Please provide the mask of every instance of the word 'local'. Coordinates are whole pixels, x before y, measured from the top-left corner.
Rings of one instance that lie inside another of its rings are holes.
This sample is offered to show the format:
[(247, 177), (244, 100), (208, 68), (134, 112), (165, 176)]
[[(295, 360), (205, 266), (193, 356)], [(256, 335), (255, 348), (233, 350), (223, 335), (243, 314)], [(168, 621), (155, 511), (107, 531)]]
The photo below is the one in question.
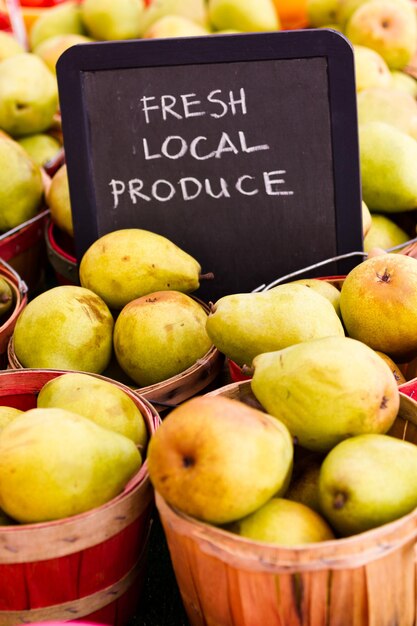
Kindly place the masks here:
[[(132, 178), (127, 181), (113, 178), (109, 183), (113, 201), (113, 208), (117, 208), (120, 197), (126, 194), (133, 205), (142, 200), (148, 202), (152, 200), (166, 202), (178, 195), (185, 201), (195, 200), (202, 192), (215, 199), (230, 198), (233, 192), (248, 196), (254, 196), (262, 191), (269, 196), (285, 196), (294, 195), (293, 191), (283, 189), (285, 169), (276, 169), (255, 174), (252, 172), (239, 175), (231, 182), (222, 177), (214, 181), (206, 176), (202, 181), (193, 176), (183, 177), (173, 182), (163, 178), (150, 182), (137, 178)], [(206, 97), (209, 109), (201, 108), (201, 100), (197, 99), (195, 93), (183, 94), (178, 98), (171, 95), (162, 95), (157, 103), (155, 96), (143, 96), (140, 100), (142, 113), (146, 124), (165, 122), (170, 119), (183, 120), (196, 117), (209, 116), (218, 120), (228, 114), (245, 116), (248, 114), (245, 90), (241, 87), (237, 97), (229, 90), (228, 100), (221, 99), (222, 91), (218, 89), (208, 93)], [(222, 158), (223, 154), (255, 154), (261, 151), (271, 150), (269, 144), (263, 143), (250, 145), (243, 129), (232, 133), (223, 131), (215, 141), (206, 135), (200, 135), (187, 142), (180, 134), (168, 135), (161, 143), (160, 147), (151, 146), (148, 138), (142, 136), (142, 155), (145, 161), (163, 158), (176, 161), (187, 155), (197, 161)], [(137, 151), (135, 145), (132, 151), (135, 156)]]

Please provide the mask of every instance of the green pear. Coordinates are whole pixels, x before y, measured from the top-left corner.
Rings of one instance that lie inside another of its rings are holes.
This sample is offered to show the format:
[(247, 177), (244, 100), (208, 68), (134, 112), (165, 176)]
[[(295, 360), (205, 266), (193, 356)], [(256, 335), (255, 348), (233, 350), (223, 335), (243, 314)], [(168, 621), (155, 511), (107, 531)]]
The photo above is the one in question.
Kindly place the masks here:
[(254, 395), (268, 413), (282, 420), (301, 446), (309, 450), (325, 452), (348, 436), (370, 432), (387, 432), (394, 421), (399, 409), (399, 391), (390, 368), (370, 347), (349, 337), (326, 337), (294, 345), (282, 350), (258, 355), (254, 360), (254, 374), (250, 384)]
[(102, 40), (123, 40), (137, 38), (140, 36), (140, 29), (141, 19), (145, 4), (143, 0), (107, 0), (84, 0), (81, 6), (81, 15), (84, 26), (89, 35), (95, 39)]
[(280, 21), (273, 0), (259, 0), (255, 3), (250, 0), (208, 0), (208, 4), (209, 18), (211, 23), (216, 30), (229, 29), (233, 29), (245, 32), (270, 31), (280, 30)]
[(0, 134), (0, 231), (5, 232), (21, 224), (36, 215), (40, 207), (44, 191), (41, 171), (28, 154), (17, 142)]
[(206, 29), (209, 29), (208, 10), (206, 0), (155, 0), (148, 2), (140, 18), (140, 31), (142, 35), (157, 21), (166, 16), (176, 15), (188, 19)]
[(399, 90), (408, 93), (415, 99), (417, 98), (417, 80), (412, 76), (408, 74), (401, 70), (391, 70), (391, 88), (395, 90)]
[(10, 312), (15, 300), (14, 299), (12, 288), (9, 283), (4, 277), (0, 277), (0, 321), (3, 317), (3, 321), (0, 323), (4, 323), (4, 319), (3, 316)]
[(329, 24), (337, 23), (340, 0), (307, 0), (307, 13), (309, 25), (312, 27), (324, 27)]
[(50, 186), (46, 195), (46, 202), (50, 211), (51, 220), (62, 230), (72, 237), (74, 236), (71, 204), (66, 163), (56, 171), (52, 178)]
[(365, 343), (374, 349), (385, 353), (395, 360), (401, 363), (409, 360), (410, 354), (414, 356), (417, 349), (417, 260), (409, 256), (392, 253), (371, 257), (360, 263), (349, 272), (342, 285), (340, 303), (343, 321), (348, 335)]
[(353, 46), (355, 67), (355, 79), (356, 91), (359, 93), (365, 89), (373, 87), (390, 87), (392, 82), (392, 77), (390, 69), (380, 54), (374, 50), (360, 45)]
[(48, 67), (52, 73), (56, 74), (56, 64), (59, 58), (66, 50), (75, 45), (79, 44), (92, 43), (93, 39), (84, 35), (73, 33), (61, 33), (42, 41), (33, 51), (36, 55), (40, 57)]
[(322, 465), (319, 481), (320, 502), (323, 513), (332, 526), (343, 536), (357, 534), (395, 520), (412, 511), (417, 505), (417, 491), (413, 477), (417, 471), (417, 445), (383, 434), (364, 434), (352, 437), (340, 443), (329, 452)]
[(203, 36), (208, 35), (209, 31), (202, 26), (185, 17), (177, 15), (166, 15), (153, 23), (143, 34), (143, 38), (165, 38), (180, 37)]
[(37, 402), (37, 408), (59, 408), (68, 410), (81, 415), (104, 427), (119, 433), (130, 439), (143, 450), (147, 441), (147, 428), (143, 417), (139, 409), (132, 399), (119, 387), (115, 383), (82, 373), (68, 373), (57, 377), (44, 384), (38, 395)]
[(35, 21), (30, 29), (29, 36), (29, 44), (32, 51), (45, 40), (60, 34), (85, 34), (84, 27), (81, 18), (81, 11), (80, 4), (75, 0), (70, 0), (56, 6), (49, 8), (40, 15)]
[(12, 34), (5, 31), (0, 31), (0, 62), (7, 57), (26, 52), (22, 46)]
[(364, 251), (368, 252), (376, 247), (384, 249), (388, 249), (397, 245), (407, 242), (410, 238), (406, 232), (391, 219), (384, 215), (374, 213), (372, 217), (372, 224), (370, 229), (364, 240)]
[(46, 133), (36, 133), (38, 134), (28, 135), (17, 140), (17, 141), (26, 151), (33, 160), (38, 166), (43, 166), (54, 157), (56, 156), (61, 147), (60, 142), (54, 137)]
[(305, 285), (288, 283), (265, 292), (255, 293), (232, 294), (222, 297), (213, 306), (206, 323), (207, 333), (218, 350), (241, 366), (245, 365), (250, 366), (255, 356), (261, 353), (276, 350), (311, 339), (331, 335), (344, 336), (344, 331), (340, 320), (333, 306), (329, 300)]
[(3, 429), (15, 419), (15, 418), (23, 413), (23, 411), (14, 407), (6, 406), (0, 406), (0, 434)]
[(113, 341), (116, 358), (123, 371), (140, 386), (151, 385), (181, 373), (193, 365), (209, 351), (213, 345), (205, 329), (207, 314), (199, 303), (186, 294), (172, 290), (155, 292), (134, 300), (126, 305), (119, 314), (115, 324)]
[(250, 514), (264, 504), (273, 496), (285, 491), (291, 476), (293, 457), (293, 445), (291, 435), (283, 424), (260, 411), (241, 402), (219, 395), (205, 395), (188, 400), (170, 412), (150, 440), (147, 458), (150, 479), (155, 489), (168, 503), (182, 511), (199, 519), (216, 524), (228, 523)]
[(322, 455), (315, 455), (308, 457), (299, 470), (297, 471), (297, 465), (295, 464), (292, 478), (289, 487), (283, 496), (287, 499), (301, 503), (321, 514), (320, 508), (318, 484), (322, 460)]
[(340, 292), (338, 288), (334, 285), (327, 281), (316, 278), (308, 278), (304, 279), (299, 279), (291, 282), (290, 284), (301, 284), (306, 286), (312, 289), (330, 301), (339, 317), (340, 317), (340, 307), (339, 303), (340, 297)]
[(286, 546), (293, 546), (335, 539), (333, 531), (323, 517), (315, 511), (302, 503), (275, 497), (249, 515), (234, 523), (229, 530), (246, 538), (271, 544)]
[(94, 242), (82, 257), (79, 270), (81, 285), (100, 295), (110, 308), (121, 309), (129, 302), (146, 294), (167, 289), (181, 291), (186, 293), (194, 291), (198, 288), (201, 268), (196, 260), (168, 239), (150, 231), (139, 229), (121, 229), (102, 236)]
[(403, 69), (412, 59), (417, 47), (417, 16), (413, 4), (406, 2), (401, 2), (389, 0), (373, 0), (370, 2), (366, 2), (356, 9), (347, 23), (345, 33), (352, 44), (364, 45), (377, 51), (385, 60), (390, 69)]
[(358, 120), (359, 124), (365, 124), (374, 121), (381, 121), (392, 125), (417, 140), (417, 101), (409, 94), (403, 91), (394, 90), (390, 87), (375, 87), (365, 89), (357, 94), (357, 102)]
[(13, 336), (16, 357), (24, 367), (35, 368), (47, 368), (101, 373), (108, 366), (112, 353), (112, 338), (114, 322), (108, 307), (98, 295), (87, 289), (71, 285), (62, 285), (43, 292), (30, 301), (20, 314), (16, 323)]
[(59, 408), (36, 408), (25, 412), (5, 428), (0, 435), (0, 505), (8, 515), (22, 523), (34, 523), (69, 517), (103, 505), (122, 492), (126, 484), (140, 468), (142, 461), (140, 453), (134, 443), (128, 438), (104, 428), (78, 414)]
[(44, 62), (36, 55), (32, 53), (24, 53), (7, 58), (0, 62), (0, 128), (14, 137), (42, 132), (48, 129), (51, 125), (58, 108), (58, 92), (56, 80)]
[(359, 126), (360, 164), (363, 198), (371, 211), (380, 212), (396, 212), (412, 210), (417, 208), (417, 141), (413, 138), (390, 124), (384, 122), (374, 121)]

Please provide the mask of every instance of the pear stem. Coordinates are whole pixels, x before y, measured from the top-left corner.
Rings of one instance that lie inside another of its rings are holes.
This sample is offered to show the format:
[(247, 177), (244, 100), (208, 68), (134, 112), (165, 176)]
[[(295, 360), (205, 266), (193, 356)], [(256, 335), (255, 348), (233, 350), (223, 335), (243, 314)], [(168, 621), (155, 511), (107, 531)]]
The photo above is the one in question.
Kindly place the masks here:
[(207, 272), (209, 273), (201, 274), (199, 276), (200, 281), (203, 280), (213, 280), (214, 278), (214, 273), (212, 272)]

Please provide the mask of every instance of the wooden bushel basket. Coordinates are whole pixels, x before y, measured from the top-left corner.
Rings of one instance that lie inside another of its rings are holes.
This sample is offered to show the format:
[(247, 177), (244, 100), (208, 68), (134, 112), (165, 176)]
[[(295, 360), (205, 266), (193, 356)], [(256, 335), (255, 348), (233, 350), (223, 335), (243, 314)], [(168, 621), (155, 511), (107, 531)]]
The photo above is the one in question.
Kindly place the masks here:
[[(104, 505), (75, 516), (44, 523), (0, 526), (0, 626), (14, 626), (25, 623), (79, 620), (122, 626), (132, 618), (138, 604), (145, 575), (148, 538), (154, 506), (153, 493), (145, 461), (139, 471), (130, 481), (122, 493)], [(36, 406), (37, 395), (46, 382), (66, 372), (59, 370), (24, 370), (0, 372), (0, 404), (27, 410)], [(149, 403), (123, 385), (111, 381), (126, 392), (137, 405), (145, 419), (149, 435), (153, 434), (160, 423), (159, 415)]]
[[(416, 622), (416, 577), (415, 550), (417, 531), (417, 510), (391, 523), (351, 537), (291, 548), (252, 541), (198, 521), (171, 508), (157, 492), (156, 503), (167, 540), (178, 585), (191, 625), (197, 626), (414, 626)], [(400, 413), (389, 434), (417, 443), (417, 403), (401, 393)], [(244, 401), (253, 399), (249, 381), (230, 384), (207, 395), (219, 394)]]

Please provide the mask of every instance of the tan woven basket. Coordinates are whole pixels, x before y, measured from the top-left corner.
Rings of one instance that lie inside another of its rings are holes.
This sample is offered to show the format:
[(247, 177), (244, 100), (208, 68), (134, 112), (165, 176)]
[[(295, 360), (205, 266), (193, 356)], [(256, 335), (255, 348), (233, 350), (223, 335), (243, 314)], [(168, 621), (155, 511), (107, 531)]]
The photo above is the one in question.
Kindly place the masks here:
[[(155, 384), (139, 388), (122, 371), (114, 359), (103, 375), (120, 382), (132, 388), (142, 397), (152, 403), (157, 410), (162, 411), (175, 406), (197, 394), (206, 388), (213, 382), (222, 370), (224, 363), (224, 356), (213, 345), (205, 355), (184, 371), (170, 378)], [(8, 343), (7, 349), (8, 369), (25, 369), (15, 354), (12, 335)], [(209, 309), (208, 305), (194, 297), (208, 314)]]
[[(191, 518), (170, 507), (157, 492), (156, 502), (167, 540), (177, 581), (188, 616), (193, 626), (270, 626), (416, 626), (416, 579), (415, 550), (417, 531), (417, 510), (394, 522), (352, 537), (291, 548), (287, 548), (248, 540)], [(417, 403), (401, 394), (400, 411), (390, 435), (417, 442)], [(219, 394), (246, 402), (256, 403), (250, 389), (250, 381), (230, 384), (207, 395)]]

